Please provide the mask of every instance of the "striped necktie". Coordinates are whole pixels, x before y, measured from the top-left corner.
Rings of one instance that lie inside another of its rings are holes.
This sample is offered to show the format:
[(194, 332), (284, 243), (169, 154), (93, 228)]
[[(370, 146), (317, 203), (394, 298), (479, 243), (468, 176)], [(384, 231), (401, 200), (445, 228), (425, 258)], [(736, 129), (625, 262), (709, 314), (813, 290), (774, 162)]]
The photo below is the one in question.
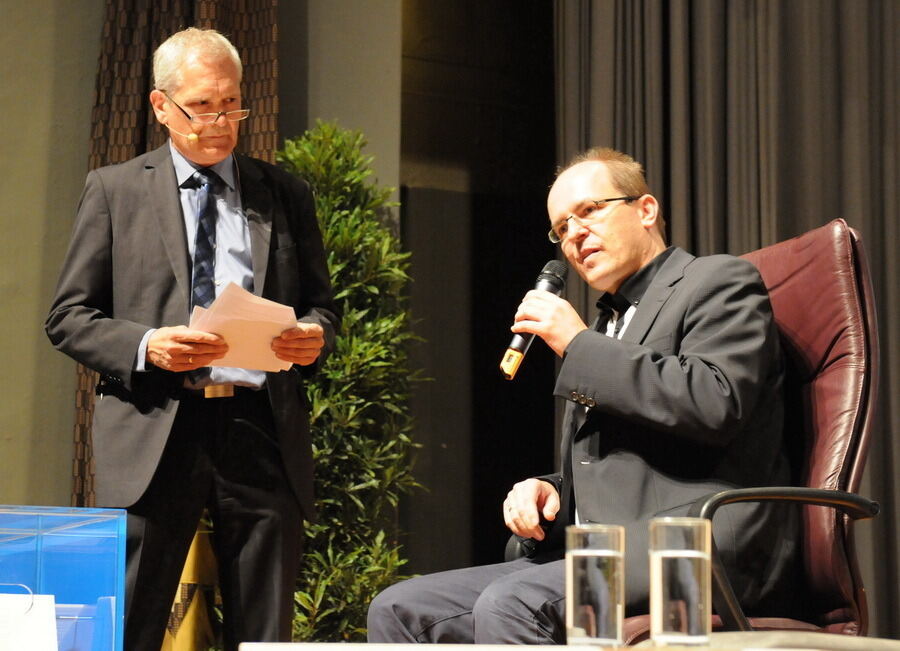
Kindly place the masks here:
[(208, 307), (215, 298), (215, 260), (216, 242), (217, 194), (224, 182), (215, 172), (207, 168), (200, 168), (191, 178), (198, 190), (198, 217), (193, 260), (191, 306)]

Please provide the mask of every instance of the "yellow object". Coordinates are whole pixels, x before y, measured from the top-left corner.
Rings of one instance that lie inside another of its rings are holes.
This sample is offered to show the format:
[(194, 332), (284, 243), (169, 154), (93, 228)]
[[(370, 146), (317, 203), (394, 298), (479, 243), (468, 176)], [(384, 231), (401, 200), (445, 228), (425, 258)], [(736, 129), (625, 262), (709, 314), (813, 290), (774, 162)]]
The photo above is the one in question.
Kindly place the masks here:
[(176, 593), (161, 651), (205, 651), (215, 644), (215, 634), (212, 622), (213, 610), (215, 604), (217, 573), (216, 563), (210, 540), (211, 532), (207, 526), (201, 524), (196, 533), (186, 559), (177, 593)]
[(506, 352), (502, 361), (500, 367), (505, 379), (509, 380), (513, 379), (524, 357), (523, 353), (510, 348)]
[(234, 393), (234, 384), (221, 384), (219, 385), (211, 385), (204, 387), (204, 398), (212, 398), (233, 397)]

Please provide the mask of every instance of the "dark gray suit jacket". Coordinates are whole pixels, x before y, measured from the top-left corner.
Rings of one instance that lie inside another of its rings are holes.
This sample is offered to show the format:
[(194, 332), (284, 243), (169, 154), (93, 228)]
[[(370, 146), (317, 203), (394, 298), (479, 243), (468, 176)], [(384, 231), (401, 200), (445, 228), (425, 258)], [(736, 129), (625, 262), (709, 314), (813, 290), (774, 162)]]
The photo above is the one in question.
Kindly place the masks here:
[[(147, 372), (133, 372), (140, 339), (149, 328), (188, 323), (191, 281), (188, 247), (170, 148), (166, 145), (122, 164), (94, 170), (87, 176), (69, 249), (45, 328), (55, 347), (101, 375), (102, 396), (95, 402), (93, 435), (97, 505), (125, 507), (137, 501), (149, 484), (168, 437), (180, 401), (173, 397), (184, 382), (184, 375), (149, 366)], [(249, 222), (255, 294), (292, 306), (300, 320), (318, 323), (325, 329), (326, 343), (319, 365), (332, 348), (338, 320), (311, 192), (304, 182), (263, 161), (237, 155), (242, 205)], [(267, 386), (285, 466), (304, 513), (313, 518), (312, 462), (307, 407), (302, 378), (310, 369), (293, 368), (283, 373), (267, 373)]]
[[(723, 255), (697, 258), (676, 248), (653, 279), (619, 342), (592, 328), (581, 333), (567, 346), (554, 392), (567, 400), (562, 435), (562, 472), (543, 478), (556, 484), (563, 502), (555, 530), (572, 521), (575, 505), (581, 522), (626, 524), (629, 550), (641, 556), (633, 571), (646, 571), (645, 545), (647, 520), (656, 516), (685, 515), (694, 499), (725, 488), (789, 484), (791, 479), (783, 443), (783, 361), (767, 292), (754, 265), (741, 259)], [(796, 530), (792, 518), (777, 523), (771, 507), (736, 505), (725, 508), (714, 522), (715, 537), (747, 605), (763, 599), (786, 569), (793, 551)]]

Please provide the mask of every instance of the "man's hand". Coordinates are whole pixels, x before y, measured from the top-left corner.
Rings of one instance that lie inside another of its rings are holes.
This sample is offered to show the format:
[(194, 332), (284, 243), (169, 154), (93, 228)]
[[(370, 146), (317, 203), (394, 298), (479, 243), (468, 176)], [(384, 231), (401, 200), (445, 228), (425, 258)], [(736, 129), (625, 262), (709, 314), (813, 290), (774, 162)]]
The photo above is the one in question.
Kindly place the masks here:
[(532, 478), (515, 484), (503, 502), (503, 513), (506, 526), (515, 534), (524, 538), (532, 538), (538, 540), (543, 540), (545, 536), (544, 530), (540, 527), (540, 516), (549, 521), (554, 520), (560, 507), (559, 495), (555, 487), (550, 483), (539, 479)]
[(576, 335), (588, 327), (569, 302), (547, 291), (541, 290), (531, 290), (526, 294), (515, 315), (515, 321), (511, 329), (515, 333), (532, 333), (542, 338), (558, 356), (562, 356), (567, 346)]
[(218, 335), (190, 329), (183, 325), (172, 327), (162, 327), (153, 332), (147, 342), (146, 361), (160, 368), (175, 372), (184, 372), (207, 366), (215, 360), (224, 356), (228, 349), (226, 342)]
[(319, 324), (302, 322), (298, 322), (296, 327), (283, 331), (279, 337), (273, 339), (271, 346), (278, 359), (303, 366), (310, 365), (317, 360), (325, 343), (324, 336), (324, 329)]

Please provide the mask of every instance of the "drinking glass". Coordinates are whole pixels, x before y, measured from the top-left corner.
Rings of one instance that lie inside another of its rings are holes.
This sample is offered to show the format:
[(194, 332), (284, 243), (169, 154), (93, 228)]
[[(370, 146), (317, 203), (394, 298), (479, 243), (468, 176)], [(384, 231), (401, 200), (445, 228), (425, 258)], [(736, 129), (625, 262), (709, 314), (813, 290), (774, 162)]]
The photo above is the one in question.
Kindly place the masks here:
[(624, 528), (617, 525), (586, 524), (567, 526), (566, 531), (566, 624), (568, 644), (587, 644), (601, 646), (618, 646), (622, 644), (622, 632), (624, 609)]
[(651, 638), (656, 645), (708, 645), (711, 626), (711, 598), (710, 575), (711, 541), (710, 520), (703, 518), (667, 517), (652, 519), (649, 524)]

